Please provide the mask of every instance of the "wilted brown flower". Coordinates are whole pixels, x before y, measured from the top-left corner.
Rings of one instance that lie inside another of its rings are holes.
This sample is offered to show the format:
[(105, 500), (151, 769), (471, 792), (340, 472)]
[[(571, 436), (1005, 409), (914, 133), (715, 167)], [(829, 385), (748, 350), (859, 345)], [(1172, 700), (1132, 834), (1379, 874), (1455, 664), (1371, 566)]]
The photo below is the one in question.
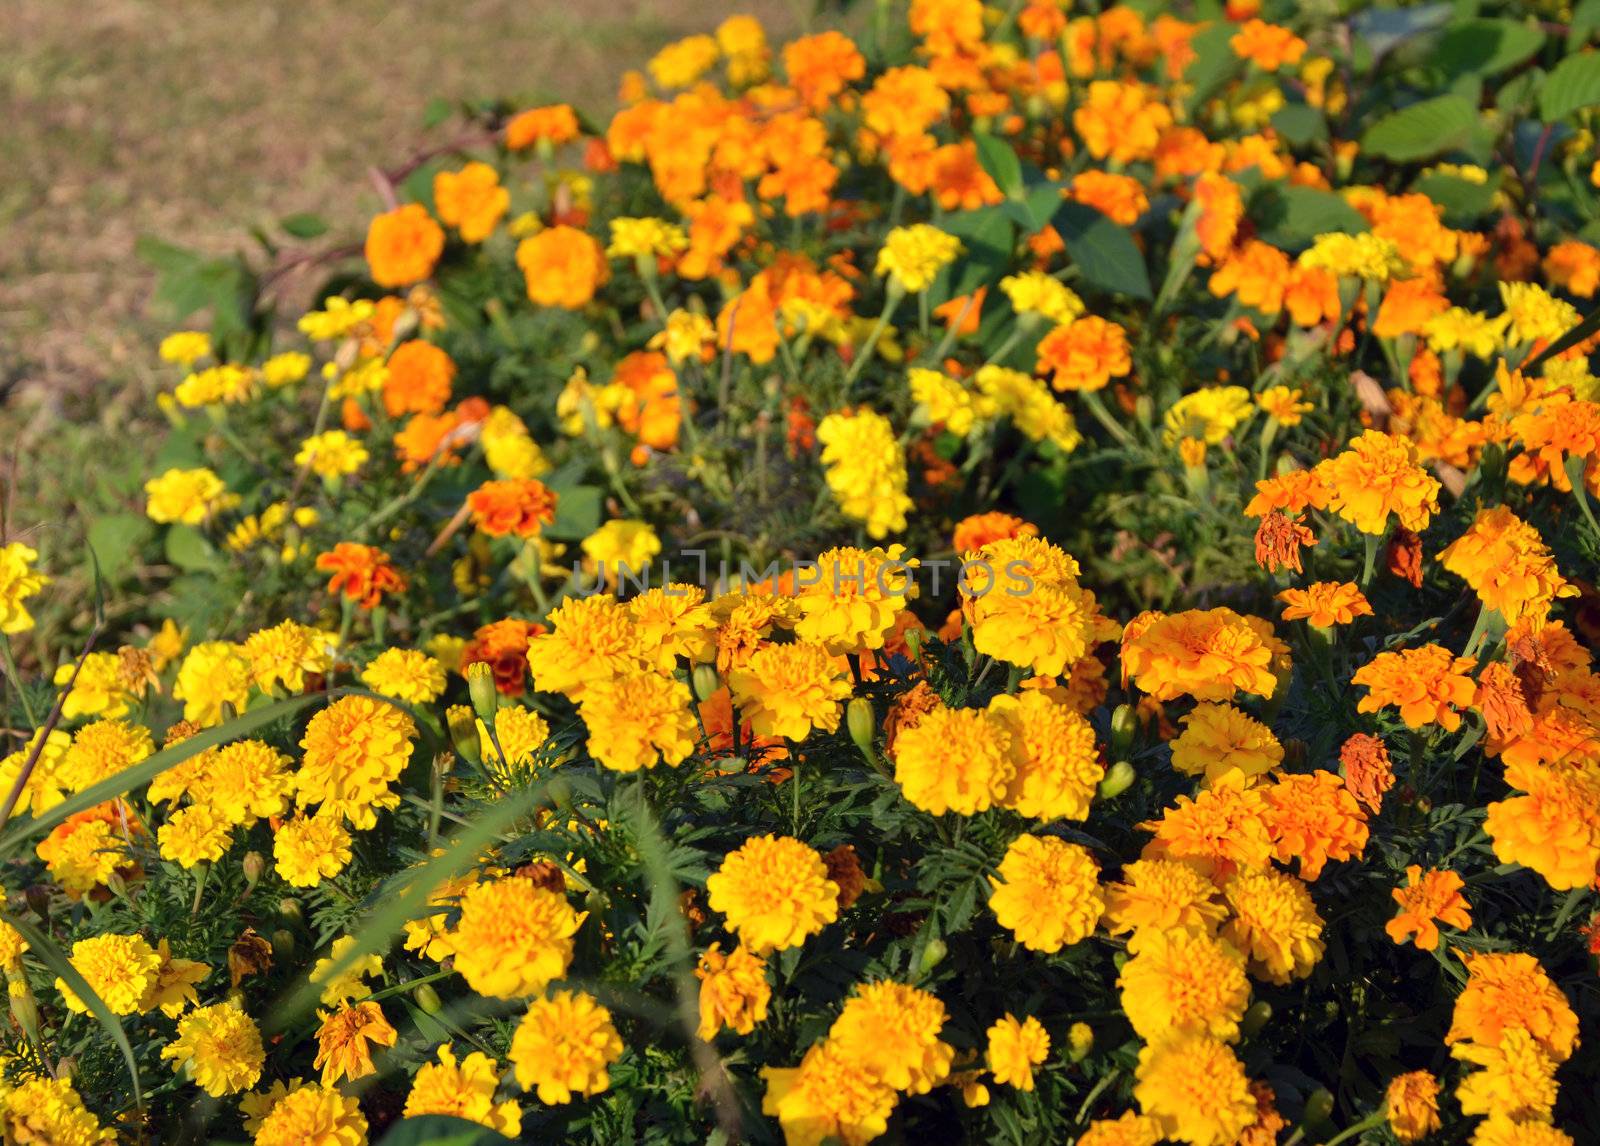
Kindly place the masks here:
[(847, 909), (855, 903), (866, 888), (867, 878), (860, 865), (859, 859), (853, 845), (843, 844), (834, 848), (823, 857), (829, 878), (839, 886), (838, 904), (841, 909)]
[(564, 874), (558, 865), (548, 860), (541, 860), (520, 867), (515, 871), (517, 876), (531, 880), (536, 887), (562, 894), (566, 893), (566, 882)]
[(249, 976), (266, 973), (273, 965), (271, 944), (251, 928), (247, 928), (228, 949), (227, 959), (232, 987), (238, 987), (241, 981)]
[(1303, 572), (1300, 552), (1301, 546), (1314, 546), (1317, 540), (1311, 530), (1302, 524), (1300, 515), (1291, 516), (1280, 511), (1274, 511), (1263, 515), (1255, 537), (1255, 557), (1258, 565), (1270, 572), (1277, 572), (1279, 568), (1286, 567), (1298, 572)]
[(1388, 547), (1386, 561), (1387, 569), (1394, 575), (1408, 582), (1415, 588), (1420, 588), (1422, 581), (1422, 549), (1420, 535), (1398, 526), (1391, 537)]
[(940, 699), (937, 693), (925, 680), (919, 682), (899, 697), (891, 707), (884, 722), (885, 751), (892, 753), (897, 735), (916, 724), (923, 715), (939, 706)]

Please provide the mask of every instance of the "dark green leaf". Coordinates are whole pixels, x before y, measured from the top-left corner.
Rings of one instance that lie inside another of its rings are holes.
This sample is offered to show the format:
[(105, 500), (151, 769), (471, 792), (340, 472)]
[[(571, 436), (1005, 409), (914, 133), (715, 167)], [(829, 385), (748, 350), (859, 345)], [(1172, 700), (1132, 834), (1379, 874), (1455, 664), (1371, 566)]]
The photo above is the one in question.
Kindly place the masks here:
[(378, 1146), (484, 1146), (514, 1141), (493, 1130), (471, 1121), (447, 1115), (426, 1115), (415, 1117), (405, 1118), (395, 1124), (379, 1141)]
[(940, 228), (961, 238), (963, 249), (955, 263), (945, 270), (930, 291), (930, 301), (936, 305), (952, 298), (961, 297), (996, 281), (1009, 263), (1013, 247), (1013, 225), (1006, 212), (998, 206), (947, 216)]
[(1450, 220), (1459, 225), (1479, 218), (1491, 208), (1495, 192), (1493, 182), (1477, 183), (1455, 176), (1434, 173), (1422, 176), (1412, 186), (1413, 191), (1426, 195), (1442, 208)]
[(297, 213), (286, 216), (279, 220), (279, 226), (286, 234), (299, 239), (310, 239), (318, 237), (328, 232), (331, 226), (320, 216), (313, 213)]
[(219, 568), (222, 562), (216, 550), (200, 531), (194, 527), (176, 523), (168, 529), (165, 541), (166, 560), (181, 569), (192, 571), (210, 571)]
[(1552, 70), (1539, 93), (1540, 114), (1545, 123), (1553, 123), (1580, 109), (1600, 104), (1600, 52), (1588, 52), (1566, 58)]
[(1007, 142), (986, 132), (973, 132), (980, 164), (1004, 194), (1012, 198), (1019, 196), (1023, 189), (1021, 165), (1015, 152)]
[(1478, 120), (1477, 110), (1470, 102), (1458, 95), (1445, 95), (1417, 103), (1384, 116), (1367, 131), (1362, 142), (1363, 152), (1405, 162), (1426, 158), (1459, 146), (1467, 140)]
[(1274, 113), (1271, 121), (1274, 127), (1293, 147), (1304, 147), (1327, 137), (1326, 122), (1321, 110), (1305, 104), (1288, 104)]
[(549, 487), (558, 495), (555, 519), (544, 531), (545, 536), (558, 540), (581, 540), (591, 535), (600, 525), (603, 507), (603, 492), (598, 487), (578, 484), (567, 486), (553, 484)]
[(1236, 33), (1235, 27), (1227, 21), (1218, 21), (1210, 24), (1191, 39), (1191, 45), (1195, 58), (1184, 71), (1183, 80), (1193, 86), (1187, 105), (1192, 110), (1199, 107), (1232, 76), (1243, 69), (1244, 63), (1232, 49), (1231, 40)]
[(1113, 222), (1094, 208), (1074, 202), (1062, 204), (1053, 221), (1065, 244), (1069, 256), (1080, 271), (1085, 282), (1105, 290), (1125, 294), (1147, 301), (1152, 299), (1151, 285), (1144, 259), (1129, 230)]
[(1333, 232), (1357, 233), (1369, 230), (1365, 218), (1337, 194), (1316, 188), (1282, 184), (1264, 184), (1250, 201), (1250, 217), (1256, 221), (1263, 239), (1279, 247), (1307, 247), (1317, 235)]
[(1471, 72), (1488, 76), (1519, 65), (1534, 55), (1544, 43), (1544, 34), (1537, 26), (1506, 19), (1482, 19), (1463, 20), (1452, 25), (1440, 39), (1432, 60), (1451, 75)]

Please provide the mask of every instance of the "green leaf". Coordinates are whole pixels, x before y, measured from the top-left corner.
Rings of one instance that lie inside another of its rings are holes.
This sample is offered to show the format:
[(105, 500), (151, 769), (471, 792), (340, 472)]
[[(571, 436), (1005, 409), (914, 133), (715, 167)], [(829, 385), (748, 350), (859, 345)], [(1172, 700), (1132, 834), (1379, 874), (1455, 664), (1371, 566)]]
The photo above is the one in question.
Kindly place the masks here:
[(1320, 110), (1305, 104), (1287, 104), (1274, 113), (1271, 120), (1274, 127), (1293, 147), (1305, 147), (1327, 137), (1326, 119)]
[(1008, 198), (1018, 198), (1023, 190), (1021, 165), (1015, 152), (1007, 142), (989, 133), (978, 131), (973, 133), (980, 165)]
[(596, 486), (578, 484), (567, 486), (551, 484), (549, 488), (558, 496), (554, 522), (544, 528), (544, 535), (557, 540), (580, 541), (594, 533), (599, 527), (603, 513), (603, 491)]
[(1546, 40), (1543, 32), (1536, 26), (1512, 20), (1480, 18), (1465, 20), (1452, 25), (1440, 39), (1432, 57), (1433, 62), (1452, 75), (1470, 72), (1490, 76), (1521, 64), (1538, 52)]
[(1144, 259), (1129, 230), (1113, 222), (1094, 208), (1075, 202), (1067, 202), (1059, 208), (1053, 220), (1054, 225), (1061, 235), (1070, 257), (1088, 283), (1108, 291), (1125, 294), (1146, 301), (1152, 300), (1151, 284)]
[(31, 953), (68, 986), (88, 1008), (91, 1015), (107, 1031), (122, 1053), (132, 1085), (136, 1105), (140, 1110), (144, 1108), (139, 1070), (133, 1049), (120, 1021), (72, 964), (65, 953), (53, 939), (26, 920), (13, 916), (7, 919), (27, 942)]
[(1569, 25), (1565, 46), (1568, 53), (1573, 53), (1588, 42), (1596, 29), (1600, 27), (1600, 0), (1583, 0), (1574, 9)]
[(1413, 183), (1411, 190), (1425, 195), (1442, 208), (1450, 220), (1458, 225), (1477, 219), (1489, 211), (1492, 206), (1496, 188), (1492, 182), (1476, 183), (1458, 176), (1435, 173), (1424, 175)]
[(1557, 339), (1539, 353), (1518, 367), (1520, 372), (1529, 373), (1545, 361), (1588, 339), (1600, 330), (1600, 307), (1581, 320), (1579, 324)]
[(424, 108), (423, 115), (423, 129), (431, 129), (438, 126), (448, 120), (454, 113), (454, 106), (451, 101), (443, 97), (435, 96), (428, 101)]
[(1360, 233), (1369, 229), (1365, 218), (1337, 194), (1316, 188), (1273, 183), (1263, 185), (1251, 199), (1249, 216), (1256, 222), (1265, 241), (1280, 247), (1307, 247), (1317, 235), (1333, 232)]
[(1026, 187), (1022, 200), (1008, 199), (999, 206), (1012, 221), (1030, 235), (1042, 230), (1049, 222), (1061, 203), (1061, 185), (1053, 182), (1043, 182)]
[(953, 298), (965, 296), (997, 280), (1010, 262), (1014, 240), (1013, 224), (1006, 211), (997, 206), (947, 216), (940, 225), (942, 229), (960, 238), (963, 246), (962, 255), (944, 271), (929, 292), (929, 302), (936, 305)]
[(192, 526), (176, 524), (169, 528), (165, 541), (165, 552), (168, 561), (179, 568), (190, 571), (213, 571), (222, 567), (222, 560), (216, 549), (199, 530)]
[(1467, 140), (1478, 121), (1477, 109), (1469, 102), (1458, 95), (1445, 95), (1417, 103), (1384, 116), (1367, 131), (1362, 142), (1362, 152), (1404, 162), (1426, 158), (1459, 146)]
[(1544, 122), (1551, 123), (1564, 118), (1576, 110), (1600, 104), (1600, 52), (1588, 52), (1566, 58), (1552, 70), (1539, 93), (1540, 114)]
[(483, 1146), (514, 1141), (489, 1128), (465, 1119), (444, 1115), (425, 1115), (404, 1118), (395, 1124), (378, 1142), (378, 1146)]
[(112, 514), (96, 518), (87, 529), (87, 543), (95, 554), (105, 575), (113, 581), (131, 567), (140, 550), (150, 539), (153, 533), (153, 524), (145, 517), (132, 514)]
[(1191, 39), (1191, 45), (1196, 57), (1184, 71), (1183, 81), (1193, 86), (1186, 105), (1192, 111), (1198, 108), (1232, 76), (1243, 69), (1245, 63), (1234, 53), (1230, 41), (1236, 33), (1235, 27), (1228, 21), (1218, 21), (1210, 24)]
[(313, 213), (295, 213), (279, 219), (279, 227), (290, 236), (299, 239), (312, 239), (327, 233), (330, 229), (329, 223), (320, 216)]

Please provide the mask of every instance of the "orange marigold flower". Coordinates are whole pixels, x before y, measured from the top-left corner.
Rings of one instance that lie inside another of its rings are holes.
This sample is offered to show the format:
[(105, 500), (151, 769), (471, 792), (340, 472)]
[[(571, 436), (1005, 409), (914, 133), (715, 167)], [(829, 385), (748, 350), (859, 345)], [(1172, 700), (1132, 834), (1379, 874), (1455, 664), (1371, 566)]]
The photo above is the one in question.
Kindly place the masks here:
[(1240, 304), (1269, 316), (1275, 315), (1282, 309), (1284, 294), (1289, 282), (1290, 264), (1287, 254), (1259, 240), (1251, 240), (1225, 257), (1210, 277), (1208, 288), (1213, 296), (1220, 298), (1235, 294)]
[(370, 224), (365, 243), (365, 254), (373, 281), (384, 287), (405, 286), (429, 278), (444, 247), (445, 232), (421, 205), (407, 204), (375, 217)]
[(1503, 741), (1525, 735), (1534, 729), (1534, 718), (1524, 694), (1521, 682), (1511, 666), (1503, 662), (1495, 662), (1486, 666), (1480, 674), (1473, 706), (1482, 714), (1489, 737), (1494, 741)]
[(1533, 955), (1522, 953), (1478, 953), (1464, 956), (1469, 982), (1456, 1001), (1451, 1026), (1445, 1038), (1447, 1045), (1467, 1041), (1487, 1046), (1498, 1045), (1508, 1031), (1526, 1031), (1557, 1063), (1569, 1059), (1578, 1041), (1578, 1020), (1568, 1000)]
[(1374, 614), (1370, 604), (1357, 586), (1351, 582), (1315, 582), (1302, 589), (1289, 588), (1279, 593), (1276, 597), (1286, 605), (1282, 615), (1285, 621), (1304, 619), (1314, 626), (1324, 628), (1351, 623), (1357, 616), (1369, 616)]
[(1276, 859), (1287, 865), (1298, 857), (1300, 876), (1307, 881), (1316, 881), (1328, 860), (1341, 861), (1359, 857), (1369, 838), (1365, 815), (1339, 775), (1323, 770), (1310, 773), (1286, 775), (1264, 792), (1266, 825), (1273, 840)]
[(850, 39), (836, 30), (795, 39), (782, 49), (782, 61), (790, 82), (803, 101), (814, 110), (821, 110), (851, 82), (861, 79), (865, 74), (865, 59)]
[(527, 678), (529, 645), (532, 638), (546, 631), (544, 625), (513, 618), (487, 623), (477, 629), (472, 640), (462, 647), (459, 666), (463, 673), (472, 663), (490, 664), (497, 691), (508, 696), (518, 696), (524, 691)]
[(1104, 388), (1112, 378), (1127, 376), (1132, 369), (1126, 332), (1116, 324), (1095, 316), (1086, 316), (1058, 326), (1046, 335), (1037, 346), (1038, 370), (1052, 374), (1052, 384), (1056, 390), (1094, 391)]
[(506, 146), (513, 150), (525, 149), (542, 140), (554, 146), (565, 143), (580, 135), (580, 126), (574, 111), (568, 104), (557, 104), (530, 109), (517, 114), (507, 124), (505, 130)]
[(483, 533), (496, 537), (512, 534), (524, 539), (538, 536), (543, 526), (554, 523), (558, 496), (539, 481), (531, 478), (487, 481), (467, 496), (467, 504), (476, 527)]
[(1219, 881), (1237, 872), (1262, 869), (1268, 866), (1274, 850), (1266, 821), (1267, 808), (1259, 790), (1226, 786), (1204, 790), (1196, 798), (1180, 795), (1174, 806), (1165, 810), (1160, 819), (1139, 824), (1140, 828), (1156, 835), (1141, 854), (1141, 859), (1164, 859), (1186, 862)]
[(1565, 470), (1569, 458), (1586, 458), (1586, 480), (1592, 487), (1597, 460), (1600, 456), (1600, 403), (1592, 401), (1575, 401), (1559, 404), (1545, 404), (1535, 412), (1519, 414), (1511, 421), (1511, 431), (1527, 453), (1513, 460), (1509, 476), (1523, 484), (1548, 483), (1561, 492), (1571, 492), (1571, 482)]
[(1274, 656), (1286, 655), (1288, 649), (1273, 634), (1269, 623), (1221, 607), (1168, 615), (1158, 614), (1147, 624), (1125, 634), (1122, 655), (1124, 670), (1138, 687), (1157, 700), (1167, 701), (1186, 694), (1202, 701), (1229, 701), (1239, 690), (1270, 698), (1278, 685), (1272, 666)]
[(1004, 195), (979, 162), (975, 141), (968, 139), (961, 142), (938, 147), (931, 154), (930, 187), (940, 207), (945, 210), (972, 210), (1002, 202)]
[(1371, 329), (1378, 338), (1393, 339), (1405, 334), (1421, 334), (1427, 322), (1449, 308), (1449, 301), (1433, 279), (1424, 277), (1390, 281)]
[(391, 565), (388, 555), (376, 547), (350, 542), (339, 542), (333, 550), (318, 555), (314, 566), (319, 570), (333, 573), (328, 585), (328, 591), (336, 595), (341, 594), (364, 609), (376, 608), (385, 593), (401, 593), (406, 587), (405, 577)]
[(516, 252), (516, 262), (524, 273), (529, 299), (538, 305), (573, 310), (580, 309), (592, 300), (598, 287), (604, 284), (609, 275), (608, 264), (601, 244), (585, 232), (564, 224), (548, 228), (521, 241)]
[(1489, 804), (1483, 830), (1490, 836), (1496, 856), (1504, 863), (1519, 863), (1539, 873), (1555, 890), (1571, 890), (1591, 886), (1600, 876), (1600, 766), (1591, 759), (1583, 763), (1551, 766), (1518, 762), (1506, 767), (1507, 784), (1527, 794)]
[(1309, 507), (1320, 509), (1326, 507), (1331, 493), (1317, 470), (1292, 470), (1277, 476), (1257, 482), (1255, 494), (1244, 510), (1247, 517), (1264, 517), (1276, 510), (1292, 516)]
[(490, 165), (480, 162), (469, 162), (459, 172), (441, 171), (434, 176), (434, 205), (441, 221), (455, 228), (466, 243), (480, 243), (489, 236), (508, 209), (510, 198), (508, 190), (500, 185), (498, 172)]
[(1095, 209), (1119, 225), (1131, 227), (1150, 206), (1141, 182), (1129, 176), (1090, 169), (1074, 177), (1067, 191), (1068, 197)]
[(1358, 704), (1358, 712), (1371, 713), (1389, 705), (1398, 706), (1407, 727), (1416, 729), (1435, 722), (1450, 733), (1461, 723), (1460, 711), (1471, 706), (1476, 687), (1469, 674), (1476, 664), (1471, 659), (1455, 656), (1441, 646), (1432, 643), (1418, 648), (1382, 653), (1352, 675), (1352, 684), (1368, 686), (1369, 692)]
[(1345, 786), (1358, 803), (1374, 815), (1380, 812), (1383, 795), (1393, 787), (1395, 779), (1387, 748), (1380, 738), (1366, 733), (1355, 733), (1346, 740), (1340, 750), (1340, 761), (1343, 769)]
[(1438, 511), (1437, 497), (1442, 485), (1416, 463), (1417, 448), (1410, 440), (1370, 429), (1351, 441), (1347, 450), (1318, 464), (1324, 484), (1330, 489), (1329, 507), (1364, 533), (1381, 536), (1386, 530), (1392, 514), (1404, 528), (1419, 532), (1427, 527), (1431, 514)]
[(1544, 620), (1556, 598), (1575, 596), (1579, 590), (1562, 579), (1554, 559), (1537, 530), (1502, 505), (1480, 510), (1469, 529), (1437, 556), (1446, 569), (1467, 581), (1487, 608), (1498, 610), (1510, 625), (1527, 616), (1538, 622)]
[(1422, 581), (1422, 548), (1420, 536), (1411, 530), (1398, 526), (1391, 536), (1387, 548), (1385, 564), (1391, 574), (1411, 584), (1413, 588), (1420, 588)]
[(1428, 1071), (1418, 1070), (1399, 1075), (1388, 1084), (1385, 1096), (1385, 1109), (1389, 1126), (1400, 1142), (1407, 1144), (1419, 1141), (1441, 1128), (1438, 1101), (1440, 1087), (1438, 1079)]
[(1236, 56), (1254, 63), (1264, 71), (1276, 71), (1283, 66), (1298, 64), (1307, 49), (1307, 42), (1287, 28), (1267, 23), (1259, 19), (1250, 19), (1230, 40), (1230, 46)]
[(1419, 949), (1429, 951), (1437, 949), (1440, 939), (1439, 922), (1461, 931), (1471, 927), (1470, 907), (1461, 892), (1465, 885), (1461, 877), (1454, 872), (1432, 869), (1425, 872), (1418, 864), (1406, 868), (1407, 885), (1393, 889), (1392, 895), (1399, 908), (1395, 917), (1386, 923), (1385, 931), (1396, 944), (1403, 945), (1411, 936)]
[(961, 554), (977, 551), (992, 542), (1022, 536), (1037, 537), (1039, 533), (1038, 527), (1020, 518), (1001, 512), (996, 511), (968, 516), (958, 523), (953, 533), (953, 548), (956, 553)]
[(1201, 173), (1195, 181), (1194, 199), (1198, 206), (1195, 228), (1203, 253), (1213, 260), (1222, 260), (1232, 248), (1243, 213), (1243, 199), (1240, 187), (1227, 177), (1207, 170)]
[(414, 339), (401, 343), (389, 357), (381, 396), (390, 418), (412, 413), (439, 414), (448, 403), (456, 370), (455, 363), (446, 352), (430, 342)]
[(1085, 99), (1073, 113), (1073, 126), (1091, 156), (1096, 159), (1110, 158), (1114, 163), (1125, 164), (1149, 158), (1155, 151), (1162, 133), (1173, 121), (1172, 113), (1157, 97), (1153, 90), (1141, 84), (1098, 80), (1090, 83)]
[(1335, 322), (1343, 312), (1338, 290), (1338, 278), (1327, 269), (1297, 265), (1291, 267), (1284, 286), (1283, 303), (1295, 325), (1312, 328), (1324, 322)]
[(1544, 261), (1545, 272), (1552, 284), (1562, 287), (1575, 296), (1587, 299), (1593, 297), (1600, 285), (1600, 250), (1587, 243), (1571, 239), (1555, 244), (1546, 255)]

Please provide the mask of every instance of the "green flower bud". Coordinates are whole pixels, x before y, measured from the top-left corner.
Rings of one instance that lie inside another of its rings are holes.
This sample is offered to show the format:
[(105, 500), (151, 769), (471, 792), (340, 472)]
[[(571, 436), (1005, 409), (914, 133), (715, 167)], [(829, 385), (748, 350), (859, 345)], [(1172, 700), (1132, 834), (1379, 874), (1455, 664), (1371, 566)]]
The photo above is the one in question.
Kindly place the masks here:
[(1325, 1088), (1320, 1088), (1307, 1097), (1302, 1125), (1308, 1128), (1319, 1126), (1327, 1121), (1334, 1109), (1334, 1096)]
[(443, 1008), (442, 1001), (437, 992), (431, 984), (424, 983), (413, 992), (413, 996), (420, 1008), (426, 1013), (431, 1015), (438, 1014)]
[(474, 662), (466, 667), (464, 674), (468, 684), (471, 701), (477, 716), (488, 724), (493, 724), (499, 703), (491, 666), (485, 662)]
[(945, 957), (948, 950), (947, 945), (943, 939), (935, 937), (930, 940), (924, 948), (920, 962), (920, 970), (924, 973), (932, 971)]
[(1245, 1012), (1241, 1024), (1241, 1030), (1245, 1037), (1252, 1037), (1262, 1029), (1272, 1016), (1272, 1009), (1270, 1004), (1265, 1001), (1257, 1001)]
[(1124, 760), (1119, 760), (1112, 765), (1100, 783), (1098, 791), (1101, 798), (1112, 799), (1122, 794), (1133, 784), (1137, 777), (1136, 771), (1130, 763)]
[(452, 745), (458, 755), (475, 766), (481, 764), (481, 743), (474, 713), (471, 708), (465, 705), (452, 705), (447, 710), (447, 722)]
[(846, 707), (846, 722), (849, 733), (853, 741), (870, 763), (875, 759), (873, 745), (877, 727), (876, 718), (871, 701), (863, 697), (857, 697), (850, 700)]
[(692, 684), (694, 694), (699, 701), (706, 702), (721, 687), (721, 681), (714, 664), (699, 664), (694, 666), (692, 673)]
[(270, 940), (274, 956), (281, 961), (287, 960), (293, 956), (295, 948), (295, 938), (289, 930), (280, 928), (274, 931)]
[(256, 886), (265, 870), (266, 864), (265, 858), (261, 853), (251, 850), (242, 857), (241, 866), (246, 882), (247, 890), (252, 889)]
[(285, 897), (280, 902), (278, 906), (278, 915), (287, 922), (296, 923), (303, 922), (303, 910), (299, 901), (293, 898)]
[(1139, 730), (1139, 722), (1136, 707), (1126, 703), (1118, 706), (1113, 713), (1111, 723), (1111, 754), (1119, 758), (1126, 755), (1134, 742)]

